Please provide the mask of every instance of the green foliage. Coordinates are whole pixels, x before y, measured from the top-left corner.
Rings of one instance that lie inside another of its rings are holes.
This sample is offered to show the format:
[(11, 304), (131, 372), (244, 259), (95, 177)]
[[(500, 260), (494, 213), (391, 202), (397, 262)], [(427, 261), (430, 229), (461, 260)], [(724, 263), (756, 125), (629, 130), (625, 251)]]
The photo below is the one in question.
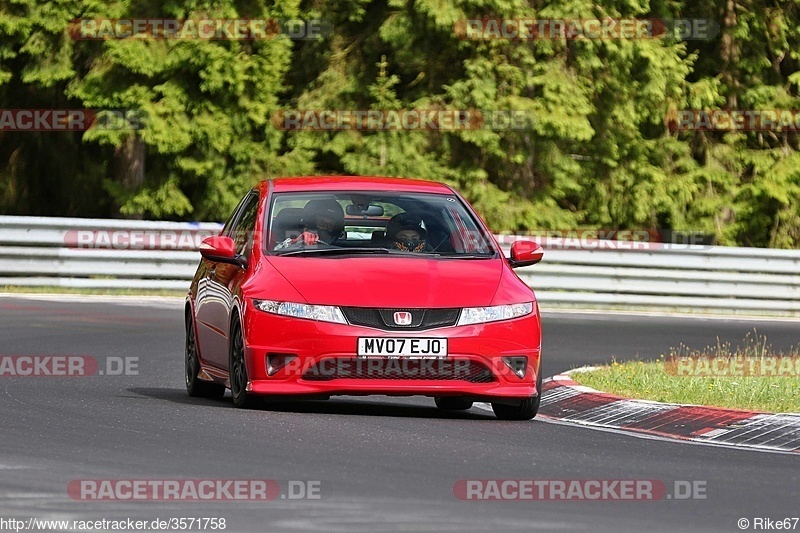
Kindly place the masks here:
[[(248, 187), (264, 178), (283, 175), (346, 174), (417, 177), (447, 182), (461, 189), (495, 231), (582, 227), (689, 230), (713, 234), (721, 244), (800, 248), (800, 141), (795, 132), (671, 131), (668, 118), (683, 109), (800, 109), (800, 0), (721, 1), (655, 0), (600, 1), (580, 0), (319, 0), (315, 2), (246, 0), (176, 0), (165, 4), (151, 0), (10, 0), (0, 5), (0, 96), (3, 108), (84, 108), (137, 110), (145, 116), (142, 129), (91, 130), (81, 133), (0, 133), (0, 211), (59, 215), (223, 219)], [(284, 36), (265, 40), (72, 40), (68, 31), (71, 20), (98, 17), (322, 18), (334, 28), (331, 36), (293, 42)], [(484, 17), (558, 19), (597, 18), (713, 18), (721, 30), (712, 40), (638, 39), (466, 40), (455, 29), (466, 19)], [(283, 131), (273, 121), (277, 111), (290, 110), (476, 110), (485, 114), (512, 109), (535, 118), (526, 128), (440, 131)]]

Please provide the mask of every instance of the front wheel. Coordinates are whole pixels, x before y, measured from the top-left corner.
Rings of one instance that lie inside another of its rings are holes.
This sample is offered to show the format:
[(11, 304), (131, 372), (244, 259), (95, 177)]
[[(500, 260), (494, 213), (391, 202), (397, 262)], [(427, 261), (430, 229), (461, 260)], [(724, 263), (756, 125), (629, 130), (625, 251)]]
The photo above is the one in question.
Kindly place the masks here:
[(238, 317), (234, 317), (230, 331), (229, 367), (230, 381), (230, 386), (234, 405), (238, 408), (252, 408), (256, 402), (254, 397), (246, 392), (248, 380), (245, 358), (244, 343), (241, 328)]
[(532, 419), (537, 415), (540, 405), (542, 390), (542, 383), (541, 364), (540, 366), (536, 381), (537, 395), (528, 398), (522, 399), (518, 405), (510, 405), (495, 403), (491, 404), (494, 413), (499, 420), (528, 420)]
[(537, 395), (523, 400), (517, 405), (513, 406), (502, 404), (492, 403), (492, 408), (497, 418), (501, 420), (529, 420), (534, 418), (538, 412), (541, 397)]

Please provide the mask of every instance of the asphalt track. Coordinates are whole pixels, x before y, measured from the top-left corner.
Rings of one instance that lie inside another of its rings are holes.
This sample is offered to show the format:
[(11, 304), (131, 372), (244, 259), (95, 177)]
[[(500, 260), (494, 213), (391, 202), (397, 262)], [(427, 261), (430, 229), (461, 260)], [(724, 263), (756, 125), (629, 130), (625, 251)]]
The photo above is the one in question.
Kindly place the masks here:
[[(0, 518), (100, 519), (190, 517), (225, 517), (228, 531), (591, 531), (596, 532), (739, 531), (738, 518), (780, 518), (800, 516), (800, 456), (739, 450), (641, 438), (536, 420), (529, 422), (501, 422), (478, 408), (455, 414), (438, 411), (428, 398), (335, 398), (329, 401), (270, 405), (255, 411), (235, 410), (230, 402), (188, 399), (183, 386), (183, 337), (181, 303), (169, 302), (132, 305), (98, 301), (86, 302), (0, 297), (0, 355), (77, 355), (139, 358), (138, 375), (118, 376), (0, 378)], [(765, 322), (591, 314), (549, 314), (544, 315), (544, 352), (547, 376), (580, 365), (634, 357), (651, 358), (682, 342), (694, 347), (726, 340), (736, 342), (755, 327), (780, 349), (799, 344), (798, 322)], [(90, 502), (70, 499), (66, 487), (74, 479), (132, 479), (246, 479), (317, 480), (322, 482), (321, 500), (250, 502)], [(461, 501), (454, 496), (453, 484), (463, 479), (659, 479), (671, 487), (675, 480), (705, 482), (707, 499), (644, 501)]]

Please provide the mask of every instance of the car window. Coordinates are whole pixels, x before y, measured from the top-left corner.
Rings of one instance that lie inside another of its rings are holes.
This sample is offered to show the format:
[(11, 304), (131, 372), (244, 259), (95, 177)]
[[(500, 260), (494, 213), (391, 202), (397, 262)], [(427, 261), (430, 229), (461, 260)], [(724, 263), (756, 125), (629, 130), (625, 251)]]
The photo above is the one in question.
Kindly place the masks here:
[[(266, 225), (269, 229), (266, 252), (278, 254), (294, 252), (305, 249), (314, 250), (358, 249), (362, 252), (381, 250), (386, 253), (434, 254), (438, 256), (481, 255), (492, 256), (496, 253), (486, 230), (457, 196), (423, 193), (337, 191), (321, 193), (277, 193), (273, 195), (269, 221)], [(311, 233), (319, 238), (319, 242), (302, 237), (304, 233)]]
[(245, 199), (241, 207), (240, 214), (234, 225), (232, 227), (230, 236), (234, 240), (237, 253), (243, 255), (248, 255), (253, 239), (253, 234), (258, 210), (259, 196), (257, 192), (251, 191)]

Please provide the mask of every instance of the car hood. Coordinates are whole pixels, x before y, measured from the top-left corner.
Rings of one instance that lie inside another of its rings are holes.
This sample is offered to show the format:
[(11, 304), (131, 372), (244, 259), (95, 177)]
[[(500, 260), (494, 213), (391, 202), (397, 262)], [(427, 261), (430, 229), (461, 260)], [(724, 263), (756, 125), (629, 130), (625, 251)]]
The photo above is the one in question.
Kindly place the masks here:
[(485, 259), (420, 258), (414, 257), (390, 258), (384, 256), (320, 258), (314, 257), (273, 257), (267, 260), (300, 294), (308, 303), (325, 305), (414, 308), (431, 307), (465, 307), (490, 305), (502, 275), (503, 263), (501, 258)]

